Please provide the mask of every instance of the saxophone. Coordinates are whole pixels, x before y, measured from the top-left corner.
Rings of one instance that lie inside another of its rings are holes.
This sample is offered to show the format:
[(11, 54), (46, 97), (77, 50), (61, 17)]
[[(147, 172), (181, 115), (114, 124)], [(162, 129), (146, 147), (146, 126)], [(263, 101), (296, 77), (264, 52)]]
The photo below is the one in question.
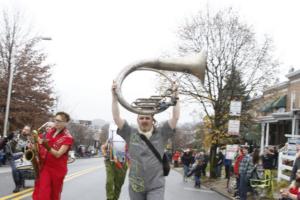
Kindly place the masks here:
[(41, 129), (47, 125), (47, 123), (44, 123), (39, 129), (35, 130), (32, 131), (31, 135), (33, 139), (33, 147), (25, 151), (25, 159), (31, 162), (32, 164), (36, 179), (38, 176), (39, 178), (39, 172), (41, 168), (41, 160), (40, 156), (39, 151), (38, 136), (39, 138), (38, 134)]

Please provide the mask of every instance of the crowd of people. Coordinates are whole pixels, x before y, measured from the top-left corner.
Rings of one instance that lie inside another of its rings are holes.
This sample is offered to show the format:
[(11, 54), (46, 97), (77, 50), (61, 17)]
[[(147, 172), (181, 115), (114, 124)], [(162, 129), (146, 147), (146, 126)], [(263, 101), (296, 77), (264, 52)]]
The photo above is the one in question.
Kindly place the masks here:
[[(240, 145), (234, 158), (227, 158), (225, 149), (219, 149), (215, 157), (216, 164), (214, 170), (216, 178), (224, 177), (227, 181), (227, 187), (229, 187), (229, 181), (235, 180), (234, 198), (243, 200), (247, 199), (247, 194), (255, 195), (255, 190), (251, 186), (250, 179), (257, 180), (262, 179), (267, 169), (273, 176), (275, 175), (274, 170), (276, 170), (278, 163), (278, 152), (275, 146), (269, 146), (265, 148), (263, 153), (261, 156), (259, 148), (251, 148), (247, 145)], [(172, 161), (175, 167), (182, 166), (183, 170), (183, 179), (186, 183), (188, 177), (194, 175), (195, 187), (199, 188), (201, 184), (201, 177), (206, 177), (207, 165), (209, 162), (209, 155), (204, 151), (197, 151), (189, 149), (186, 149), (182, 151), (175, 151), (172, 157)], [(300, 164), (293, 165), (296, 166), (300, 169)], [(293, 171), (296, 177), (296, 167)], [(300, 163), (300, 159), (297, 161)]]

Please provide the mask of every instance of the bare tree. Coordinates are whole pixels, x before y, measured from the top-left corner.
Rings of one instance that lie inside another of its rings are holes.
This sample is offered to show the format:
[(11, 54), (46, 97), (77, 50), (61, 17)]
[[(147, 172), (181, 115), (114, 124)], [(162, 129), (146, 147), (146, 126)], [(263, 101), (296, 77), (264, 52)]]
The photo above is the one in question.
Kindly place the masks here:
[[(255, 92), (259, 92), (266, 86), (272, 83), (279, 63), (273, 58), (272, 51), (272, 40), (266, 36), (260, 44), (257, 39), (252, 27), (241, 21), (237, 13), (230, 8), (218, 12), (212, 16), (210, 12), (202, 12), (187, 20), (183, 25), (179, 27), (178, 35), (181, 40), (179, 47), (179, 54), (197, 53), (204, 49), (208, 52), (206, 73), (205, 74), (205, 81), (203, 86), (200, 81), (188, 75), (181, 77), (180, 82), (180, 90), (182, 94), (186, 95), (191, 99), (199, 102), (210, 121), (211, 127), (210, 131), (212, 142), (210, 151), (211, 155), (211, 176), (215, 177), (214, 171), (216, 150), (220, 142), (221, 138), (227, 134), (227, 129), (228, 115), (225, 114), (224, 107), (228, 107), (228, 100), (243, 98), (235, 92), (225, 92), (225, 87), (228, 80), (229, 74), (233, 74), (233, 72), (238, 72), (243, 85), (246, 91), (244, 95), (248, 96)], [(227, 117), (226, 121), (223, 117)]]
[(87, 127), (81, 124), (75, 123), (69, 123), (68, 128), (74, 139), (74, 143), (73, 147), (77, 148), (80, 145), (88, 145), (89, 140), (90, 138), (89, 133)]
[(0, 87), (1, 91), (0, 96), (0, 109), (1, 107), (0, 123), (3, 124), (10, 74), (10, 71), (13, 70), (13, 80), (9, 113), (10, 119), (10, 129), (13, 130), (17, 128), (21, 128), (24, 124), (31, 124), (35, 128), (46, 122), (51, 114), (51, 108), (55, 99), (51, 87), (51, 75), (50, 71), (51, 65), (47, 64), (46, 61), (47, 56), (39, 46), (40, 38), (31, 33), (31, 28), (24, 25), (22, 20), (22, 16), (18, 13), (12, 15), (4, 11), (0, 20)]

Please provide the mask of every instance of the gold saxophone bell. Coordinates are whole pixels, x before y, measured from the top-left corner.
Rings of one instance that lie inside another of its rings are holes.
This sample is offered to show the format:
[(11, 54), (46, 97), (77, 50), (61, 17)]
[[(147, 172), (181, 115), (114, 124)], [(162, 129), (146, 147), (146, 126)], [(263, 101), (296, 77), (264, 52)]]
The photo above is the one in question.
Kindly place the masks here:
[(29, 149), (27, 150), (26, 150), (24, 155), (26, 160), (28, 161), (32, 161), (35, 156), (35, 154), (33, 150)]
[(30, 161), (32, 164), (33, 169), (36, 177), (39, 177), (39, 171), (41, 166), (40, 165), (39, 151), (38, 144), (38, 132), (34, 130), (33, 132), (32, 130), (33, 143), (34, 147), (33, 149), (29, 149), (25, 151), (25, 155), (24, 155), (26, 160)]
[(122, 94), (121, 87), (124, 80), (129, 74), (137, 70), (145, 70), (154, 71), (163, 74), (160, 70), (165, 71), (181, 72), (190, 74), (196, 76), (201, 82), (203, 85), (205, 75), (205, 71), (207, 66), (207, 62), (206, 60), (207, 56), (205, 51), (203, 51), (195, 57), (194, 57), (193, 61), (186, 59), (188, 58), (183, 58), (179, 60), (162, 60), (144, 61), (128, 66), (121, 71), (118, 76), (115, 80), (116, 84), (116, 88), (115, 92), (118, 100), (120, 104), (128, 110), (136, 114), (151, 115), (159, 113), (167, 109), (168, 107), (176, 104), (176, 100), (172, 99), (171, 95), (169, 95), (171, 101), (166, 103), (163, 99), (167, 96), (152, 96), (149, 98), (140, 98), (131, 104), (128, 103), (124, 98)]

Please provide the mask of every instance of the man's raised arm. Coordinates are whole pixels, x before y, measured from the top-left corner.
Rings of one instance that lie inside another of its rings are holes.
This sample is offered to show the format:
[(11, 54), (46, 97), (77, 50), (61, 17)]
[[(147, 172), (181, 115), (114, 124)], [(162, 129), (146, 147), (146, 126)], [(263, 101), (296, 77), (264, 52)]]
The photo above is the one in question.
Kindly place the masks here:
[(178, 87), (174, 82), (173, 89), (175, 91), (174, 96), (177, 100), (177, 102), (175, 106), (173, 108), (172, 116), (170, 120), (168, 122), (171, 128), (174, 129), (176, 128), (177, 123), (179, 119), (180, 113), (180, 108), (178, 96)]
[(116, 81), (113, 81), (112, 90), (112, 113), (113, 119), (115, 123), (119, 129), (123, 129), (122, 128), (125, 122), (125, 120), (121, 118), (119, 109), (117, 97), (115, 91), (117, 86), (115, 82)]

